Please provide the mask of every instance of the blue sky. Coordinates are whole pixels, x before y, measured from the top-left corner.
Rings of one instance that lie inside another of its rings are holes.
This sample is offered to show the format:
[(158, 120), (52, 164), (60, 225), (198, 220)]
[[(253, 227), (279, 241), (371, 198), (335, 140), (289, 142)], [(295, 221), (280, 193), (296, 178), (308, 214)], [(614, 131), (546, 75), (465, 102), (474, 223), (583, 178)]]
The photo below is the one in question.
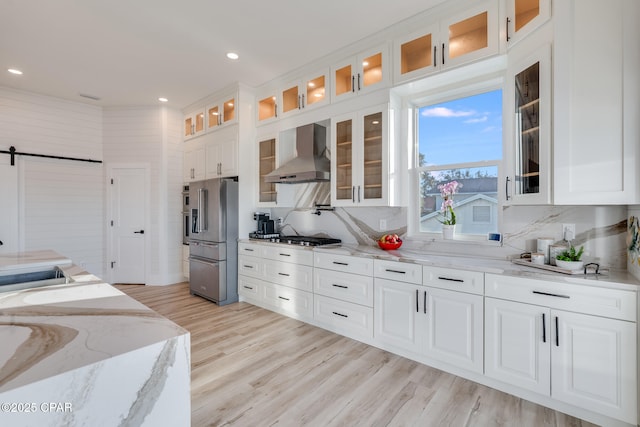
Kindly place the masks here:
[(419, 152), (424, 154), (428, 165), (437, 165), (488, 160), (502, 159), (502, 91), (498, 90), (469, 97), (423, 107), (419, 111), (418, 124), (419, 146)]

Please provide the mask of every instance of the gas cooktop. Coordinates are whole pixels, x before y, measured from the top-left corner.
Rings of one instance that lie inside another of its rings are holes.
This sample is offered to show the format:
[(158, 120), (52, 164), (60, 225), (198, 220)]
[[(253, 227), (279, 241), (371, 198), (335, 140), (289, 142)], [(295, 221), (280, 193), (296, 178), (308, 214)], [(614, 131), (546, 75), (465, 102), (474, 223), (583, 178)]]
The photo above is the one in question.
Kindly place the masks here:
[(252, 239), (256, 239), (265, 241), (302, 246), (322, 246), (342, 243), (340, 239), (323, 237), (305, 236), (295, 235), (289, 236), (285, 236), (270, 234), (266, 234), (250, 233), (249, 237)]

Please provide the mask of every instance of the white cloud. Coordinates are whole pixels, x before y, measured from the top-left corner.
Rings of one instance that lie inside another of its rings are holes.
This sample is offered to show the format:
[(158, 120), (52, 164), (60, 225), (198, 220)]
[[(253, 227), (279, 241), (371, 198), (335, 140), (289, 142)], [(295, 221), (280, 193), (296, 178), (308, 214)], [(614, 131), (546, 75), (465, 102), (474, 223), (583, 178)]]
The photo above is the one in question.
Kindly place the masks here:
[(453, 110), (448, 108), (442, 107), (433, 107), (435, 108), (430, 108), (422, 110), (422, 115), (428, 117), (443, 117), (447, 118), (454, 117), (466, 117), (475, 115), (476, 113), (475, 111), (471, 111)]
[(469, 124), (486, 122), (488, 119), (488, 117), (486, 115), (481, 117), (466, 120), (463, 122)]

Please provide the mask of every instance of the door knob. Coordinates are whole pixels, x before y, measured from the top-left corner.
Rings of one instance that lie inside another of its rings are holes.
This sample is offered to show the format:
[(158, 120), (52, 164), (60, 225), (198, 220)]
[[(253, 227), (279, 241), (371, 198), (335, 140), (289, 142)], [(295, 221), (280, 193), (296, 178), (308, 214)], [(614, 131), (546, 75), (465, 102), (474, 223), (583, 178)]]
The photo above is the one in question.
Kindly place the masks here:
[(144, 230), (139, 230), (141, 231), (136, 231), (133, 233), (138, 234), (144, 234)]

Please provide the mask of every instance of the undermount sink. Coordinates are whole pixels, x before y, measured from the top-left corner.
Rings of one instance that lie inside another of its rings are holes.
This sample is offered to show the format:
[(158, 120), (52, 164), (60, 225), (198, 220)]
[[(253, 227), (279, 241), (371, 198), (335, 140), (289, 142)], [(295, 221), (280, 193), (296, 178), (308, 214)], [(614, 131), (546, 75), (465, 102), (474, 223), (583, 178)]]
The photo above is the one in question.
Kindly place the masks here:
[(58, 266), (53, 266), (33, 271), (21, 272), (17, 272), (6, 274), (0, 274), (0, 293), (5, 292), (14, 291), (52, 285), (65, 284), (71, 281)]

